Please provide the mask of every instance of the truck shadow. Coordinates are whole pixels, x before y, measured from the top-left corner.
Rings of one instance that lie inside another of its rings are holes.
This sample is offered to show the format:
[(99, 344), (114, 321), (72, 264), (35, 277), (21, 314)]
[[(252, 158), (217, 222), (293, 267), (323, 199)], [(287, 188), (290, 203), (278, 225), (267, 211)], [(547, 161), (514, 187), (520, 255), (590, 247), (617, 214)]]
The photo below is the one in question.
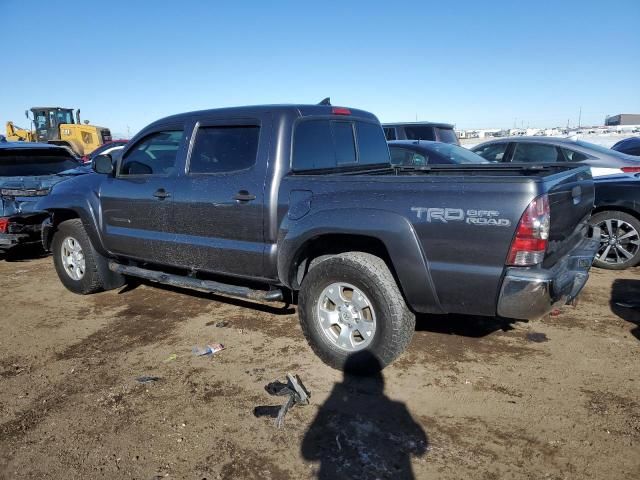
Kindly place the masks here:
[(335, 384), (328, 398), (321, 407), (302, 440), (301, 453), (304, 459), (320, 463), (316, 478), (323, 480), (354, 478), (371, 479), (377, 478), (416, 479), (411, 462), (412, 456), (422, 457), (429, 451), (429, 440), (423, 428), (412, 416), (405, 403), (390, 399), (384, 392), (384, 377), (379, 370), (366, 376), (350, 373), (350, 364), (362, 362), (374, 363), (378, 360), (369, 352), (363, 351), (351, 355), (346, 361), (343, 381)]
[(424, 331), (434, 333), (457, 335), (474, 338), (478, 338), (486, 336), (497, 331), (508, 331), (513, 330), (513, 324), (522, 321), (495, 317), (486, 317), (457, 314), (438, 315), (418, 314), (416, 317), (416, 331)]
[(640, 340), (640, 280), (626, 279), (617, 279), (612, 283), (610, 302), (610, 307), (613, 313), (622, 319), (636, 326), (630, 332), (636, 339)]
[(45, 252), (40, 246), (16, 246), (7, 251), (0, 251), (0, 261), (13, 262), (25, 262), (49, 256), (49, 253)]

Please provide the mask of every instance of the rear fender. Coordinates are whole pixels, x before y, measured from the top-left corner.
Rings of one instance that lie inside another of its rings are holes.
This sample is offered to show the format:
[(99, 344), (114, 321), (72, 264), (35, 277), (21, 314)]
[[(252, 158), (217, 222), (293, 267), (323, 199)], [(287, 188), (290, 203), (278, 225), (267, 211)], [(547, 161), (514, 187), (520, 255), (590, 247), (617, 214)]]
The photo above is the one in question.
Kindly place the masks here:
[[(415, 231), (407, 219), (395, 213), (370, 209), (358, 209), (356, 216), (351, 208), (319, 211), (295, 221), (286, 218), (279, 233), (277, 266), (279, 279), (284, 285), (296, 289), (296, 274), (300, 261), (304, 256), (305, 246), (325, 235), (361, 236), (374, 238), (382, 242), (386, 249), (400, 287), (409, 306), (418, 312), (444, 313), (437, 297), (426, 256), (422, 250)], [(326, 245), (328, 251), (334, 246)]]

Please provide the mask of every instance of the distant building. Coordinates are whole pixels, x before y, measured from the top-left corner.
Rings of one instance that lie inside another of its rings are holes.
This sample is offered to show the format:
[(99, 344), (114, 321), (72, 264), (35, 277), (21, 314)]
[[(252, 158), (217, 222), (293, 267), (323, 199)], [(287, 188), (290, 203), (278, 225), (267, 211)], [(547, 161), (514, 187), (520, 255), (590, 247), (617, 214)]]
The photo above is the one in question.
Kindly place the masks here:
[(616, 114), (618, 115), (608, 116), (605, 119), (605, 126), (610, 126), (633, 125), (640, 125), (640, 114)]

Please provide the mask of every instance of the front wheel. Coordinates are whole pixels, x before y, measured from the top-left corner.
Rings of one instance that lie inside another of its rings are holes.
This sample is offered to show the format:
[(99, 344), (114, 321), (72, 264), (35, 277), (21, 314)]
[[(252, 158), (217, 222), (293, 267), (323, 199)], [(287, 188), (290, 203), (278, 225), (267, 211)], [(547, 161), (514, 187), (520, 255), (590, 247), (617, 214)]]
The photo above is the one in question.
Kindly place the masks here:
[(601, 268), (615, 270), (622, 270), (637, 265), (640, 261), (640, 221), (633, 216), (623, 212), (611, 210), (599, 212), (591, 217), (590, 221), (591, 225), (600, 227), (601, 235), (600, 247), (594, 261), (594, 265)]
[(54, 235), (52, 245), (54, 263), (58, 276), (67, 289), (77, 294), (88, 294), (119, 287), (125, 284), (125, 278), (108, 270), (107, 260), (95, 251), (80, 219), (73, 219), (61, 223)]
[(383, 260), (373, 255), (361, 252), (349, 252), (324, 259), (311, 269), (302, 282), (299, 298), (299, 313), (302, 329), (308, 342), (316, 354), (328, 365), (337, 369), (346, 369), (357, 372), (369, 372), (379, 370), (388, 365), (407, 348), (415, 329), (415, 317), (406, 304), (391, 272)]

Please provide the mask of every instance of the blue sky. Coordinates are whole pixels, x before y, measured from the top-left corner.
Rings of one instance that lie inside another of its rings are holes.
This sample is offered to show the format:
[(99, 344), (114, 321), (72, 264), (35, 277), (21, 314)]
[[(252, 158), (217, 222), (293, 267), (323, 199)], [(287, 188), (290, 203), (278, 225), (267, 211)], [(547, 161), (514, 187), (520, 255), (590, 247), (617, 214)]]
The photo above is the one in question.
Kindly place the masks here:
[(24, 109), (41, 104), (82, 108), (82, 116), (119, 134), (134, 133), (148, 123), (165, 115), (197, 109), (262, 103), (314, 103), (330, 95), (334, 104), (370, 109), (383, 121), (435, 120), (454, 123), (461, 128), (566, 125), (567, 120), (576, 125), (581, 106), (583, 124), (601, 124), (606, 113), (640, 113), (640, 1), (473, 1), (430, 2), (324, 1), (315, 3), (299, 1), (214, 2), (189, 0), (121, 1), (34, 0), (26, 9), (22, 0), (0, 0), (0, 43), (3, 49), (0, 96), (0, 122), (11, 120), (25, 126)]

